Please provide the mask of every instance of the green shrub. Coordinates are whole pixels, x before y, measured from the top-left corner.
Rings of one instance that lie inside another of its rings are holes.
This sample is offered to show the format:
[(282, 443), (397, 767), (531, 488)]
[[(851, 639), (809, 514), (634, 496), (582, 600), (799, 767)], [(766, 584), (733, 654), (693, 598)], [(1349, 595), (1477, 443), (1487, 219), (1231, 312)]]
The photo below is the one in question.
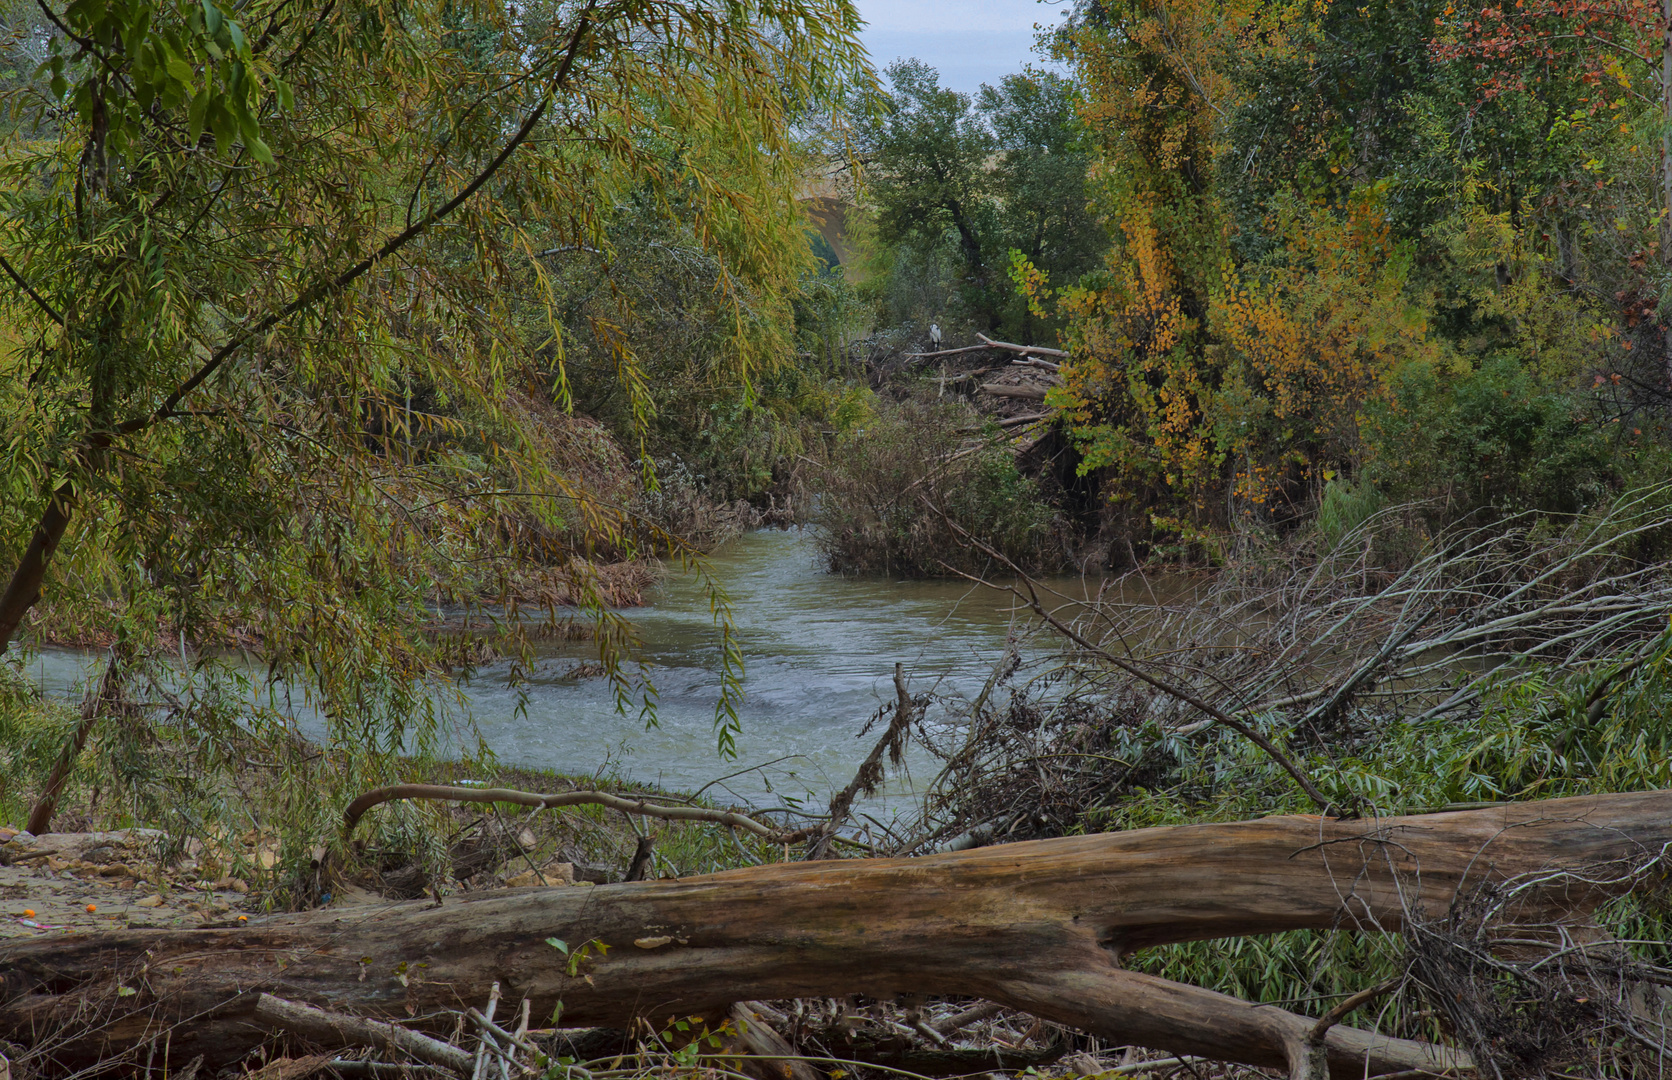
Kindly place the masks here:
[(1530, 509), (1574, 514), (1592, 507), (1620, 485), (1618, 454), (1599, 425), (1586, 422), (1577, 397), (1542, 380), (1510, 358), (1498, 357), (1463, 375), (1447, 375), (1428, 365), (1412, 365), (1397, 376), (1391, 395), (1367, 408), (1365, 435), (1371, 456), (1365, 474), (1384, 495), (1398, 501), (1432, 502), (1441, 521), (1484, 510), (1506, 512)]

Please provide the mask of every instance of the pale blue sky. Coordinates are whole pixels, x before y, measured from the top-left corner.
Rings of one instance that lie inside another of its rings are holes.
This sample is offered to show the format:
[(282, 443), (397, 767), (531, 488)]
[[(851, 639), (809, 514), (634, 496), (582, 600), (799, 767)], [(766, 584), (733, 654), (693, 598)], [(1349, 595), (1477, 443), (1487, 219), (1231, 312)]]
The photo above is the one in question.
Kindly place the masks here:
[(973, 94), (982, 83), (996, 84), (1002, 77), (1030, 63), (1044, 67), (1044, 62), (1033, 53), (1034, 23), (1053, 25), (1060, 21), (1071, 5), (1065, 0), (1046, 4), (1033, 0), (856, 0), (857, 8), (869, 24), (861, 37), (879, 71), (897, 58), (917, 57), (940, 71), (942, 86)]

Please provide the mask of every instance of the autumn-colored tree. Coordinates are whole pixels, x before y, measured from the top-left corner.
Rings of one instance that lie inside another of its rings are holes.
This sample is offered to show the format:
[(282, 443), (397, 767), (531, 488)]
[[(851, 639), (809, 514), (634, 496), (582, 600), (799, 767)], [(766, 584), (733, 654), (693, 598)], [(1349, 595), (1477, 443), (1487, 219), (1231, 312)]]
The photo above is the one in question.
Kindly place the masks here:
[[(1467, 65), (1476, 73), (1483, 99), (1488, 100), (1519, 92), (1541, 98), (1563, 83), (1578, 86), (1577, 107), (1567, 122), (1584, 120), (1631, 135), (1634, 118), (1657, 145), (1659, 201), (1652, 214), (1659, 237), (1646, 245), (1650, 251), (1658, 250), (1662, 282), (1672, 273), (1672, 0), (1517, 0), (1459, 8), (1451, 2), (1436, 20), (1432, 51), (1437, 59)], [(1662, 314), (1660, 392), (1665, 403), (1672, 403), (1672, 320)]]
[[(1212, 452), (1198, 437), (1205, 398), (1218, 382), (1200, 347), (1208, 300), (1224, 256), (1225, 229), (1212, 193), (1214, 119), (1231, 91), (1217, 64), (1224, 34), (1231, 32), (1208, 5), (1162, 3), (1101, 5), (1057, 37), (1057, 52), (1073, 64), (1083, 90), (1082, 116), (1101, 153), (1091, 173), (1096, 205), (1109, 225), (1113, 242), (1104, 273), (1060, 293), (1072, 353), (1056, 402), (1071, 420), (1088, 468), (1112, 468), (1126, 494), (1138, 483), (1188, 490), (1212, 467)], [(1035, 304), (1045, 295), (1036, 284)]]
[[(1357, 455), (1354, 416), (1386, 372), (1425, 337), (1425, 321), (1405, 296), (1411, 252), (1392, 236), (1384, 189), (1351, 186), (1332, 199), (1281, 188), (1265, 202), (1256, 237), (1239, 232), (1238, 216), (1225, 198), (1224, 137), (1232, 119), (1259, 90), (1238, 80), (1257, 57), (1269, 63), (1291, 60), (1307, 30), (1308, 10), (1275, 5), (1162, 3), (1103, 6), (1061, 37), (1060, 47), (1085, 82), (1087, 123), (1101, 138), (1102, 157), (1095, 169), (1099, 206), (1119, 232), (1103, 273), (1058, 291), (1073, 356), (1054, 400), (1066, 412), (1088, 468), (1108, 469), (1116, 496), (1151, 501), (1156, 523), (1182, 534), (1231, 521), (1296, 517), (1312, 477)], [(1018, 278), (1040, 303), (1050, 287), (1023, 266)]]

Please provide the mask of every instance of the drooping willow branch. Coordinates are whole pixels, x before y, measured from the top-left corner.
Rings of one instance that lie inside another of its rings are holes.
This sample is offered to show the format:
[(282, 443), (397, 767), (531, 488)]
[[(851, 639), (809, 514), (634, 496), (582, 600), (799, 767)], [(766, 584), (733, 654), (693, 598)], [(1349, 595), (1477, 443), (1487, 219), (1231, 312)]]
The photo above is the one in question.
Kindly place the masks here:
[(378, 788), (356, 798), (344, 811), (343, 835), (346, 840), (366, 812), (376, 806), (395, 800), (420, 799), (475, 803), (508, 803), (539, 809), (581, 805), (597, 805), (627, 813), (674, 821), (703, 822), (741, 829), (775, 843), (793, 843), (807, 838), (815, 829), (783, 830), (739, 813), (695, 806), (667, 805), (596, 791), (578, 791), (550, 794), (541, 794), (506, 788), (480, 788), (425, 784), (401, 784)]

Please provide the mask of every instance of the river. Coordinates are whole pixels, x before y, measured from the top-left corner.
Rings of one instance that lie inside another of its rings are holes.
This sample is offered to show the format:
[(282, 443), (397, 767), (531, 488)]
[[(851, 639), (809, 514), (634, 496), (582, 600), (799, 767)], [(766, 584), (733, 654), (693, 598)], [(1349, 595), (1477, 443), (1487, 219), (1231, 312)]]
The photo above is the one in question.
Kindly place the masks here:
[[(831, 791), (847, 783), (878, 735), (861, 736), (865, 721), (894, 696), (893, 665), (904, 663), (913, 691), (974, 692), (984, 681), (1019, 615), (1010, 594), (960, 581), (904, 581), (846, 578), (826, 572), (808, 532), (765, 530), (745, 534), (709, 557), (710, 570), (731, 600), (745, 667), (738, 758), (729, 762), (717, 756), (714, 717), (719, 688), (720, 643), (705, 596), (694, 579), (673, 575), (657, 588), (648, 606), (628, 611), (642, 639), (642, 655), (658, 695), (656, 727), (617, 712), (609, 684), (602, 678), (567, 678), (580, 656), (572, 646), (547, 658), (520, 691), (507, 685), (508, 664), (492, 664), (478, 670), (466, 689), (474, 722), (502, 762), (578, 774), (603, 773), (689, 791), (736, 772), (719, 786), (739, 802), (770, 806), (786, 798), (824, 805)], [(49, 691), (77, 696), (100, 657), (84, 652), (45, 650), (31, 661), (31, 670)], [(896, 797), (925, 779), (933, 760), (913, 754), (906, 774), (890, 780)]]

